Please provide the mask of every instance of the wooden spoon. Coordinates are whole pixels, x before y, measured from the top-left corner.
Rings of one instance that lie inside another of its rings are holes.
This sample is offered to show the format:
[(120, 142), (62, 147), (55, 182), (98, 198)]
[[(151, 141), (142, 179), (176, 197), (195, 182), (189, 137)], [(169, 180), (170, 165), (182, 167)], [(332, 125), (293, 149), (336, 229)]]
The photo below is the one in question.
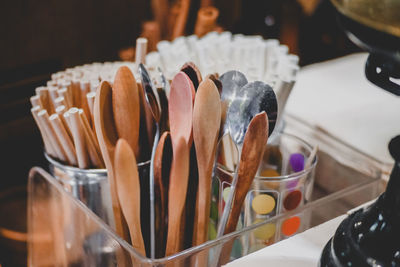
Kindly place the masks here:
[(182, 249), (181, 226), (182, 221), (181, 219), (184, 211), (189, 174), (189, 158), (190, 152), (185, 140), (182, 136), (180, 139), (173, 144), (173, 159), (171, 169), (170, 182), (168, 196), (168, 230), (166, 248), (166, 256), (174, 254), (178, 252)]
[(111, 86), (107, 81), (103, 81), (100, 85), (96, 93), (94, 108), (94, 118), (96, 134), (98, 139), (100, 148), (107, 171), (110, 188), (115, 224), (115, 228), (117, 233), (126, 240), (129, 240), (129, 233), (124, 219), (122, 213), (117, 194), (117, 191), (114, 178), (114, 166), (113, 162), (115, 150), (115, 146), (118, 138), (114, 121), (112, 106), (112, 90)]
[(210, 208), (211, 194), (212, 172), (221, 119), (221, 106), (219, 93), (217, 88), (212, 80), (207, 79), (200, 83), (196, 96), (193, 114), (193, 134), (198, 166), (199, 181), (197, 194), (193, 246), (198, 245), (207, 241), (208, 227)]
[(137, 157), (139, 156), (139, 148), (138, 144), (139, 138), (140, 111), (138, 87), (135, 78), (127, 66), (121, 66), (117, 71), (114, 82), (112, 92), (112, 101), (115, 124), (118, 135), (120, 138), (124, 138), (129, 144)]
[(171, 137), (173, 145), (182, 137), (185, 139), (187, 145), (190, 146), (193, 140), (192, 135), (192, 125), (193, 103), (195, 95), (195, 90), (192, 82), (188, 76), (183, 72), (179, 72), (173, 79), (171, 84), (171, 88), (169, 102), (169, 116)]
[(193, 112), (194, 88), (193, 84), (187, 75), (180, 71), (174, 78), (171, 85), (169, 112), (171, 136), (173, 151), (173, 160), (171, 168), (168, 207), (168, 233), (166, 251), (167, 256), (177, 252), (182, 248), (183, 238), (180, 236), (183, 232), (181, 220), (183, 218), (183, 214), (186, 198), (189, 170), (190, 147), (193, 141), (192, 132), (192, 116)]
[(155, 190), (155, 228), (157, 240), (156, 249), (156, 258), (162, 258), (165, 254), (165, 249), (167, 233), (168, 211), (168, 194), (169, 182), (172, 159), (172, 149), (171, 138), (169, 132), (164, 132), (159, 141), (156, 151), (154, 159), (154, 168)]
[(237, 183), (231, 210), (225, 229), (224, 234), (230, 233), (236, 230), (237, 221), (239, 217), (243, 202), (255, 176), (263, 155), (268, 138), (268, 118), (266, 112), (261, 112), (253, 117), (249, 125), (244, 138), (242, 150), (239, 165)]
[(125, 218), (127, 222), (130, 233), (132, 246), (140, 253), (145, 256), (146, 256), (143, 238), (141, 230), (140, 211), (140, 185), (136, 159), (130, 146), (125, 139), (119, 139), (116, 145), (114, 162), (115, 170), (115, 181), (117, 189), (118, 198)]
[[(255, 176), (257, 172), (260, 163), (263, 157), (264, 150), (268, 139), (268, 118), (266, 112), (264, 111), (254, 116), (249, 125), (244, 138), (237, 176), (237, 182), (232, 205), (230, 211), (225, 229), (224, 234), (230, 233), (236, 230), (237, 224), (243, 203)], [(224, 246), (221, 253), (217, 253), (214, 255), (220, 255), (218, 265), (221, 266), (227, 263), (233, 246), (233, 242), (227, 242)]]

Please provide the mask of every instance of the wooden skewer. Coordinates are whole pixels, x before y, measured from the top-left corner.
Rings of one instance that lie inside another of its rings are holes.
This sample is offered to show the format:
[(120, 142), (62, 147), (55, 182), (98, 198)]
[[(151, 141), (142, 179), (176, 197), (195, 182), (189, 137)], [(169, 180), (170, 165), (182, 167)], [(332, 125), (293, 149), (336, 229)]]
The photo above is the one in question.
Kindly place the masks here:
[(37, 114), (41, 109), (41, 107), (39, 106), (34, 106), (31, 110), (31, 112), (36, 123), (40, 131), (45, 148), (45, 150), (49, 155), (53, 157), (57, 157), (57, 155), (55, 151), (55, 149), (50, 141), (46, 131), (45, 130), (38, 117)]
[(43, 108), (47, 110), (50, 114), (54, 113), (54, 107), (52, 101), (51, 102), (49, 91), (47, 87), (40, 87), (36, 89), (37, 93), (40, 97)]
[(95, 95), (96, 97), (96, 92), (89, 92), (86, 96), (89, 109), (92, 123), (92, 129), (94, 129), (94, 115), (93, 111), (94, 105)]
[(32, 105), (32, 107), (34, 107), (39, 106), (42, 110), (43, 106), (41, 102), (40, 96), (36, 95), (35, 95), (31, 97), (30, 96), (30, 101)]
[(81, 99), (80, 84), (79, 79), (75, 77), (74, 76), (71, 82), (71, 86), (72, 100), (73, 98), (72, 105), (74, 107), (81, 108)]
[(92, 164), (98, 168), (103, 168), (105, 167), (102, 159), (100, 149), (96, 138), (82, 109), (80, 109), (79, 112), (85, 135), (87, 147)]
[(86, 95), (90, 92), (90, 82), (86, 80), (80, 82), (81, 103), (81, 107), (83, 110), (87, 118), (90, 124), (91, 121), (91, 114), (89, 109)]
[(61, 106), (68, 106), (68, 105), (64, 97), (59, 97), (55, 99), (54, 104), (56, 111), (58, 107)]
[(68, 112), (68, 116), (71, 126), (71, 130), (73, 137), (77, 156), (78, 166), (79, 168), (84, 169), (89, 168), (90, 164), (90, 161), (86, 145), (86, 141), (85, 134), (81, 121), (79, 113), (79, 109), (75, 107), (72, 108), (67, 111), (66, 115)]
[(70, 106), (72, 107), (73, 102), (72, 89), (71, 81), (69, 80), (65, 80), (65, 79), (59, 82), (61, 89), (64, 89), (64, 87), (67, 91), (67, 96), (66, 98)]
[(69, 123), (67, 121), (64, 115), (68, 109), (63, 105), (56, 108), (56, 113), (58, 114), (61, 121), (63, 125), (71, 139), (72, 141), (73, 139), (72, 134), (70, 128), (71, 128)]
[(67, 88), (65, 87), (63, 88), (58, 90), (58, 92), (59, 96), (64, 98), (66, 103), (65, 107), (68, 109), (71, 107), (72, 107), (71, 102), (70, 96)]
[(55, 132), (49, 121), (49, 116), (47, 112), (47, 110), (40, 110), (37, 115), (43, 126), (45, 130), (46, 131), (50, 141), (55, 149), (58, 159), (63, 162), (68, 162), (66, 153), (63, 148), (60, 141), (55, 133)]
[(66, 154), (69, 164), (76, 166), (77, 164), (76, 152), (72, 140), (68, 134), (58, 114), (52, 114), (49, 119), (52, 126), (66, 153)]
[(53, 106), (55, 105), (55, 101), (58, 97), (59, 96), (57, 90), (58, 92), (58, 87), (57, 87), (51, 86), (53, 87), (48, 87), (50, 99), (51, 102), (52, 100)]

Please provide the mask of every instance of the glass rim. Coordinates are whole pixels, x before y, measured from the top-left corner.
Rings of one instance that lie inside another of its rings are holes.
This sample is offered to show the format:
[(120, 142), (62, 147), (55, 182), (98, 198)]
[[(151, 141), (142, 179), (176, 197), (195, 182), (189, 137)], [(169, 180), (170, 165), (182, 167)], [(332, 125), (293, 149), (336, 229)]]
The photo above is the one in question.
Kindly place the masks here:
[[(306, 168), (301, 171), (292, 173), (287, 175), (270, 177), (266, 176), (262, 176), (256, 175), (253, 180), (264, 180), (272, 182), (276, 181), (289, 180), (296, 179), (300, 176), (308, 174), (314, 169), (318, 161), (318, 158), (317, 153), (311, 165), (307, 168)], [(313, 148), (312, 146), (302, 139), (294, 135), (286, 133), (282, 133), (279, 135), (284, 136), (286, 136), (290, 138), (294, 139), (298, 142), (304, 147), (311, 153), (311, 152)], [(235, 171), (233, 171), (229, 169), (225, 166), (219, 163), (217, 163), (217, 169), (227, 175), (232, 176), (233, 176)]]
[[(100, 169), (83, 169), (76, 167), (68, 165), (66, 165), (55, 159), (54, 159), (49, 155), (45, 152), (44, 155), (47, 161), (51, 164), (57, 167), (66, 171), (70, 171), (75, 173), (90, 174), (102, 174), (107, 173), (107, 169), (106, 168)], [(137, 163), (137, 167), (140, 168), (149, 164), (151, 160), (146, 160), (148, 161)]]

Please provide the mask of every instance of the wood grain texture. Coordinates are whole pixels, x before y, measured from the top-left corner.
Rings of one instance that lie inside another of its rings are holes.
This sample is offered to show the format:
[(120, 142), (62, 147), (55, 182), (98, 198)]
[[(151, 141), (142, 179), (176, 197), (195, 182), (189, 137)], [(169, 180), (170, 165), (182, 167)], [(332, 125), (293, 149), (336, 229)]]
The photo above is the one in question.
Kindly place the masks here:
[(126, 240), (129, 240), (129, 232), (126, 226), (125, 220), (123, 217), (117, 194), (117, 191), (114, 176), (114, 165), (113, 161), (114, 159), (115, 147), (118, 137), (115, 126), (113, 114), (112, 99), (112, 90), (111, 86), (107, 81), (103, 81), (97, 91), (94, 106), (94, 117), (96, 134), (98, 139), (100, 148), (107, 171), (110, 188), (113, 210), (115, 221), (115, 228), (117, 233)]
[(254, 178), (263, 155), (268, 138), (268, 118), (266, 113), (262, 112), (254, 116), (250, 123), (245, 135), (240, 159), (238, 173), (238, 179), (234, 196), (231, 213), (229, 215), (224, 234), (230, 233), (236, 230), (237, 221), (239, 217), (243, 202)]
[(221, 114), (221, 107), (220, 96), (217, 88), (211, 79), (205, 79), (199, 86), (196, 95), (193, 114), (193, 135), (198, 166), (198, 173), (199, 181), (197, 194), (195, 220), (193, 243), (194, 246), (203, 243), (207, 240), (209, 216), (210, 212), (211, 192), (212, 172), (220, 126)]
[(132, 246), (141, 254), (145, 256), (145, 248), (141, 230), (140, 211), (140, 185), (136, 159), (130, 146), (125, 139), (119, 139), (116, 145), (114, 165), (115, 165), (115, 182), (116, 184), (118, 197), (124, 217), (128, 225)]
[(164, 132), (159, 141), (154, 158), (154, 169), (155, 191), (155, 227), (157, 240), (156, 249), (156, 257), (159, 258), (163, 257), (165, 254), (166, 239), (167, 235), (168, 215), (168, 195), (169, 183), (172, 159), (173, 154), (172, 149), (172, 145), (170, 136), (169, 132)]
[(188, 145), (190, 146), (193, 140), (192, 133), (192, 125), (193, 103), (195, 95), (195, 90), (192, 82), (188, 76), (183, 72), (179, 72), (173, 79), (171, 84), (171, 88), (169, 100), (169, 116), (171, 137), (173, 145), (175, 144), (180, 137), (183, 137)]
[(178, 140), (174, 146), (173, 153), (174, 153), (173, 158), (170, 177), (168, 207), (168, 231), (166, 247), (166, 256), (174, 254), (178, 252), (182, 249), (181, 226), (181, 220), (183, 216), (186, 198), (189, 172), (189, 149), (184, 138), (183, 137)]
[(112, 102), (115, 125), (119, 137), (124, 139), (129, 143), (137, 158), (139, 155), (139, 147), (138, 143), (139, 139), (140, 111), (138, 88), (135, 78), (129, 68), (124, 65), (117, 70), (112, 90)]

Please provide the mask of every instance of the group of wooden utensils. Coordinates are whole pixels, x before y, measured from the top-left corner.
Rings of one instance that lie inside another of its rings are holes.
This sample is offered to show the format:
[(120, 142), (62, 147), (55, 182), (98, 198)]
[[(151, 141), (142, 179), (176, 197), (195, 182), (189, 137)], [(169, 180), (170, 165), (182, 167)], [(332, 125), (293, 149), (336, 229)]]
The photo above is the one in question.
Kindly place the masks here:
[[(135, 78), (131, 68), (120, 63), (112, 83), (104, 80), (93, 91), (89, 82), (76, 82), (76, 77), (69, 79), (67, 73), (60, 73), (48, 86), (37, 89), (37, 95), (32, 97), (32, 112), (41, 132), (47, 153), (61, 162), (81, 168), (94, 167), (98, 168), (107, 167), (116, 231), (120, 236), (129, 241), (138, 252), (149, 257), (158, 258), (174, 254), (186, 248), (204, 243), (208, 238), (212, 177), (216, 159), (217, 144), (223, 134), (227, 112), (227, 107), (221, 99), (222, 84), (217, 74), (211, 74), (203, 79), (199, 69), (191, 62), (185, 64), (169, 83), (161, 73), (161, 83), (154, 84), (143, 64), (136, 66), (141, 80)], [(244, 178), (238, 184), (240, 188), (232, 198), (232, 202), (237, 208), (228, 208), (223, 234), (234, 231), (244, 199), (259, 164), (268, 136), (268, 117), (265, 110), (252, 117), (246, 128), (241, 154), (239, 176)], [(150, 160), (150, 177), (141, 177), (136, 163)], [(143, 187), (144, 179), (150, 179), (150, 187)], [(143, 214), (151, 217), (143, 221)], [(150, 190), (145, 195), (141, 190)], [(143, 207), (151, 209), (144, 212)], [(97, 86), (96, 79), (92, 83)]]
[(79, 82), (79, 77), (72, 78), (72, 75), (67, 75), (59, 79), (49, 81), (46, 87), (45, 86), (36, 88), (36, 95), (30, 98), (32, 106), (31, 112), (40, 130), (47, 155), (71, 166), (76, 166), (82, 169), (93, 168), (104, 168), (104, 165), (99, 146), (94, 130), (93, 117), (93, 109), (95, 94), (91, 89), (90, 81)]

